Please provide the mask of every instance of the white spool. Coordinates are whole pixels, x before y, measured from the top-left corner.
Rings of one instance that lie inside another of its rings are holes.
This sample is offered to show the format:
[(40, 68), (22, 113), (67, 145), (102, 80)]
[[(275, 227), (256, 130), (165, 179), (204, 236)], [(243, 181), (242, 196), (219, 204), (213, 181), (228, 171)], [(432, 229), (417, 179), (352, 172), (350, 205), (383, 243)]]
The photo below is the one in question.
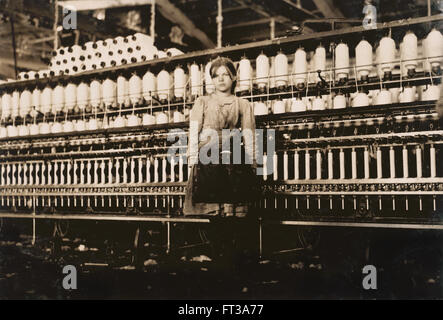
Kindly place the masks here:
[(160, 100), (167, 100), (169, 96), (171, 86), (169, 73), (166, 70), (162, 69), (157, 76), (157, 83), (158, 95)]
[(20, 93), (20, 109), (19, 111), (20, 117), (24, 118), (29, 114), (31, 110), (32, 100), (32, 93), (27, 89), (26, 89)]
[(2, 95), (1, 104), (1, 117), (2, 119), (6, 119), (11, 115), (12, 103), (12, 97), (9, 93), (5, 93)]
[(148, 102), (150, 102), (155, 94), (156, 90), (156, 84), (157, 80), (154, 74), (148, 70), (143, 77), (142, 81), (143, 93), (143, 98)]
[(114, 109), (117, 105), (117, 90), (115, 81), (112, 80), (108, 78), (107, 78), (103, 81), (102, 86), (103, 102), (106, 108), (107, 107), (114, 107)]
[(77, 86), (73, 83), (68, 83), (66, 87), (65, 88), (65, 107), (66, 111), (72, 111), (77, 104)]
[(370, 73), (372, 69), (373, 57), (373, 49), (371, 45), (368, 41), (364, 40), (361, 40), (355, 49), (356, 53), (356, 67), (359, 79), (360, 78), (369, 76)]
[(129, 107), (130, 103), (129, 92), (129, 82), (124, 76), (120, 75), (117, 79), (117, 103), (121, 106)]
[(431, 32), (427, 35), (426, 40), (424, 43), (424, 51), (428, 60), (429, 58), (429, 62), (432, 68), (439, 67), (442, 60), (441, 56), (443, 55), (443, 36), (440, 31), (434, 28)]
[(344, 79), (349, 77), (349, 69), (350, 65), (349, 58), (349, 49), (348, 45), (344, 43), (341, 43), (337, 45), (335, 53), (335, 72), (338, 80)]
[(306, 51), (302, 48), (298, 48), (300, 49), (297, 49), (294, 55), (293, 72), (293, 83), (297, 86), (304, 85), (307, 79), (307, 60)]
[(251, 89), (252, 70), (252, 66), (251, 65), (250, 60), (245, 57), (244, 57), (240, 60), (239, 67), (239, 80), (237, 86), (240, 92), (241, 91), (246, 91)]
[(191, 95), (194, 96), (198, 96), (202, 95), (201, 78), (201, 72), (199, 67), (195, 62), (190, 66), (190, 70), (189, 72), (190, 76), (191, 90)]
[(129, 80), (129, 84), (128, 82), (129, 88), (129, 96), (131, 104), (134, 106), (141, 104), (143, 98), (142, 93), (142, 79), (135, 73), (134, 73)]
[(43, 89), (41, 96), (41, 112), (44, 114), (51, 112), (52, 108), (52, 91), (51, 87), (47, 86)]
[(20, 105), (20, 93), (18, 90), (14, 90), (12, 94), (12, 100), (11, 117), (14, 118), (18, 117), (19, 113)]
[(395, 42), (392, 38), (388, 37), (385, 37), (381, 39), (379, 49), (378, 61), (381, 65), (381, 71), (385, 73), (388, 72), (392, 72), (394, 65), (393, 61), (395, 61), (396, 51), (396, 47)]
[(179, 66), (177, 66), (174, 71), (174, 96), (177, 98), (183, 98), (185, 94), (186, 88), (186, 83), (187, 81), (185, 71)]
[(401, 47), (401, 59), (403, 62), (403, 66), (407, 69), (416, 69), (418, 64), (417, 57), (418, 59), (418, 41), (416, 36), (412, 31), (408, 31), (404, 37), (403, 36), (403, 41)]
[(275, 84), (278, 87), (282, 86), (286, 86), (288, 83), (288, 59), (286, 55), (281, 52), (276, 55), (274, 62)]
[(100, 82), (96, 79), (95, 79), (91, 81), (90, 86), (90, 103), (93, 108), (97, 108), (101, 106), (102, 98), (102, 87)]
[(256, 81), (259, 88), (264, 88), (268, 86), (269, 77), (270, 73), (270, 68), (269, 59), (265, 54), (261, 53), (256, 59)]
[[(314, 68), (315, 72), (319, 71), (323, 71), (319, 74), (324, 78), (324, 70), (326, 70), (326, 49), (322, 46), (321, 45), (316, 48), (314, 56)], [(321, 80), (317, 74), (316, 76), (317, 82), (320, 82)]]

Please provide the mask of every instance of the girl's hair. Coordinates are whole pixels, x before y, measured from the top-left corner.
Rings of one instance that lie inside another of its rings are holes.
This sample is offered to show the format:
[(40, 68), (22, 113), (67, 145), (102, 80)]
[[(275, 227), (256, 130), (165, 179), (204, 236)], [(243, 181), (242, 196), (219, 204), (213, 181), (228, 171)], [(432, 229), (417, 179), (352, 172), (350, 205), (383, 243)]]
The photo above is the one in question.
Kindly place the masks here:
[(224, 57), (219, 57), (212, 61), (210, 71), (211, 78), (214, 78), (219, 67), (224, 66), (228, 72), (233, 83), (231, 89), (231, 93), (234, 93), (237, 81), (237, 71), (235, 66), (232, 60), (228, 58)]

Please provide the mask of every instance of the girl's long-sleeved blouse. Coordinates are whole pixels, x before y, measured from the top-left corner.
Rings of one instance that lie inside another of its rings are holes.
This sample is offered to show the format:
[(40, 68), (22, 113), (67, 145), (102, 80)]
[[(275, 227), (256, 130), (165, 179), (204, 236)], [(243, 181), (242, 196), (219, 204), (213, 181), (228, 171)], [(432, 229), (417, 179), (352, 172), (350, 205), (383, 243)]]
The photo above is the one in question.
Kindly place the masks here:
[[(214, 94), (208, 96), (199, 97), (196, 101), (190, 114), (190, 128), (188, 144), (188, 163), (195, 164), (198, 158), (198, 151), (210, 141), (210, 137), (203, 141), (199, 141), (199, 137), (204, 129), (211, 129), (216, 131), (220, 137), (219, 142), (219, 151), (221, 151), (222, 142), (221, 138), (223, 129), (229, 129), (232, 131), (235, 129), (241, 129), (244, 144), (244, 148), (252, 163), (255, 163), (255, 151), (254, 147), (255, 139), (255, 119), (252, 105), (248, 100), (234, 96), (224, 98), (220, 98)], [(192, 203), (192, 179), (188, 179), (184, 208), (184, 214), (204, 214), (218, 209), (220, 205), (212, 203)], [(195, 170), (193, 166), (191, 170)], [(192, 171), (190, 176), (192, 178)]]

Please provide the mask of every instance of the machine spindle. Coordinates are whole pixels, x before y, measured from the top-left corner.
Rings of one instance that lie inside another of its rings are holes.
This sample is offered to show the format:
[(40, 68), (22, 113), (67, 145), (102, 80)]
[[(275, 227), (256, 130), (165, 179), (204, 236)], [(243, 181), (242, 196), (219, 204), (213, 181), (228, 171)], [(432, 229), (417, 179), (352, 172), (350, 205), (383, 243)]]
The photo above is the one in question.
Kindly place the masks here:
[(368, 179), (370, 178), (369, 161), (369, 151), (367, 147), (365, 147), (364, 152), (364, 179)]
[(319, 148), (316, 153), (316, 178), (317, 180), (321, 180), (322, 176), (321, 177), (322, 167), (322, 158), (321, 151)]
[(345, 156), (343, 148), (342, 150), (341, 148), (339, 152), (340, 170), (340, 179), (343, 180), (345, 179)]
[(306, 150), (305, 155), (305, 178), (306, 180), (310, 180), (310, 154), (309, 150)]
[(417, 178), (422, 178), (422, 150), (419, 144), (418, 146), (417, 144), (416, 149), (416, 162), (417, 174)]
[(407, 145), (404, 145), (402, 151), (403, 169), (403, 178), (408, 178), (409, 176), (408, 158), (408, 150), (406, 146)]
[(299, 154), (297, 150), (295, 150), (294, 157), (294, 180), (299, 180)]
[(377, 177), (378, 179), (382, 179), (382, 151), (380, 147), (377, 147), (376, 155), (377, 161)]
[(395, 173), (395, 151), (393, 147), (391, 146), (389, 151), (390, 165), (390, 178), (395, 178), (396, 174)]

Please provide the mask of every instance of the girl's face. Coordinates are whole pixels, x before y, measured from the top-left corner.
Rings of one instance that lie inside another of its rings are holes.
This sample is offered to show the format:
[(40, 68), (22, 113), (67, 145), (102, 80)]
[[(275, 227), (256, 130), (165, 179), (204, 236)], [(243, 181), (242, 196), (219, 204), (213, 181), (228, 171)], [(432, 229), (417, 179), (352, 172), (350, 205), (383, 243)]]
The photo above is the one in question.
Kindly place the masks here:
[(216, 90), (224, 93), (231, 92), (231, 88), (233, 84), (233, 78), (232, 80), (230, 74), (228, 71), (225, 66), (220, 66), (216, 71), (214, 76), (213, 78), (213, 82)]

